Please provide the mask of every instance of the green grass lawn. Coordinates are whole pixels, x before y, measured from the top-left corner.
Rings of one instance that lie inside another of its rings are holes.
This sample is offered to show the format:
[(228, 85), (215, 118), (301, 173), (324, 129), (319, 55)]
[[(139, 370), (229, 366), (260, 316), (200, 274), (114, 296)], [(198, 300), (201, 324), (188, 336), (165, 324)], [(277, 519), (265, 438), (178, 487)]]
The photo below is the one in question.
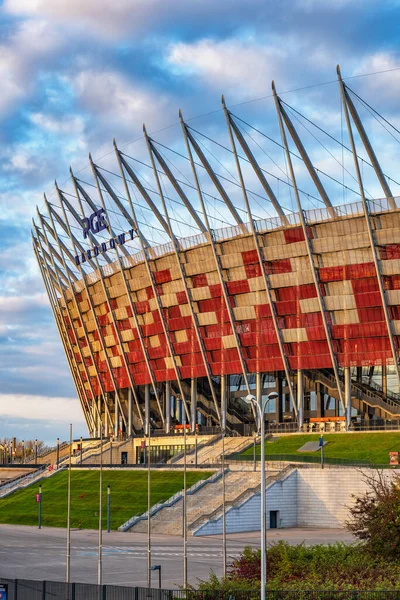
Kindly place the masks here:
[[(389, 464), (389, 451), (400, 451), (400, 432), (381, 433), (329, 434), (324, 434), (324, 441), (329, 442), (324, 448), (324, 458), (354, 461), (368, 461), (374, 464)], [(275, 439), (266, 441), (266, 456), (287, 455), (294, 455), (299, 458), (315, 457), (318, 461), (319, 452), (313, 453), (300, 453), (296, 451), (306, 442), (319, 440), (319, 434), (292, 435), (280, 437), (278, 433)], [(253, 446), (241, 453), (242, 458), (253, 458)], [(258, 444), (257, 449), (257, 455), (260, 456), (261, 450)]]
[[(103, 522), (105, 529), (107, 522), (107, 485), (111, 485), (111, 528), (116, 529), (133, 515), (141, 514), (147, 510), (147, 471), (111, 471), (103, 470)], [(71, 474), (71, 527), (76, 528), (80, 525), (85, 529), (98, 529), (99, 491), (99, 471), (73, 470)], [(67, 515), (67, 471), (63, 471), (42, 481), (42, 526), (65, 527)], [(35, 484), (25, 489), (17, 491), (0, 501), (0, 523), (26, 525), (38, 525), (38, 506), (36, 499), (39, 484)], [(183, 471), (160, 471), (152, 471), (151, 486), (151, 505), (167, 499), (183, 488)], [(212, 472), (187, 471), (187, 488), (200, 480), (208, 478)]]

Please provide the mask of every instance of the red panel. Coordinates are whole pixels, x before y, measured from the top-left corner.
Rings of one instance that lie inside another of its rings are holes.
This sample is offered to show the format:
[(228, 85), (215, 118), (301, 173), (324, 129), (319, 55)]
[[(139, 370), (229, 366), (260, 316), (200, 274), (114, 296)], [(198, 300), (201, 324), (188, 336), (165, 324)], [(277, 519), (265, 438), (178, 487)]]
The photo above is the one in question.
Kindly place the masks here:
[(165, 357), (169, 356), (168, 346), (160, 345), (162, 346), (154, 347), (148, 347), (147, 351), (149, 358), (154, 359)]
[(249, 357), (252, 359), (260, 358), (267, 359), (271, 357), (277, 357), (281, 356), (279, 346), (276, 342), (276, 344), (262, 345), (258, 345), (250, 346), (246, 349)]
[(144, 361), (144, 357), (143, 352), (139, 351), (135, 351), (137, 352), (128, 352), (127, 355), (127, 359), (129, 363), (135, 363), (140, 361)]
[(382, 321), (385, 319), (384, 314), (383, 308), (379, 307), (374, 308), (366, 308), (358, 309), (358, 315), (360, 323), (369, 323)]
[(284, 366), (281, 358), (279, 357), (272, 357), (267, 359), (254, 359), (247, 361), (248, 372), (252, 373), (256, 373), (261, 371), (268, 372), (268, 371), (283, 370)]
[(143, 314), (147, 312), (150, 312), (150, 306), (148, 301), (142, 301), (134, 303), (134, 304), (137, 314)]
[(285, 273), (292, 272), (292, 268), (291, 264), (290, 259), (281, 259), (274, 261), (269, 261), (265, 263), (266, 269), (267, 274), (280, 274)]
[(168, 322), (168, 329), (171, 331), (175, 331), (179, 330), (188, 329), (192, 327), (193, 325), (192, 317), (190, 315), (186, 317), (181, 317), (174, 319), (169, 319)]
[(229, 323), (230, 321), (229, 311), (224, 309), (224, 310), (215, 311), (216, 317), (219, 323)]
[(149, 286), (145, 288), (146, 293), (147, 297), (149, 300), (153, 298), (154, 298), (154, 292), (152, 286)]
[(329, 350), (328, 343), (325, 339), (321, 341), (305, 342), (293, 342), (289, 345), (291, 345), (292, 354), (297, 356), (308, 355), (316, 355), (329, 354)]
[(318, 326), (320, 327), (311, 327), (307, 329), (307, 337), (309, 341), (320, 340), (326, 339), (326, 337), (325, 330), (323, 326)]
[(149, 373), (147, 371), (146, 373), (142, 373), (135, 375), (135, 384), (138, 385), (143, 385), (150, 384), (151, 382), (151, 378)]
[(193, 353), (181, 355), (181, 359), (183, 367), (184, 366), (191, 366), (195, 365), (204, 364), (204, 362), (202, 356), (200, 352), (196, 352), (198, 353)]
[(259, 263), (258, 258), (257, 250), (251, 250), (249, 251), (245, 251), (241, 252), (243, 263), (245, 265), (247, 265)]
[(374, 353), (378, 351), (391, 351), (389, 337), (373, 337), (371, 338), (359, 338), (343, 340), (341, 344), (345, 354), (348, 354), (356, 352), (367, 353)]
[(221, 297), (222, 298), (214, 298), (203, 300), (198, 301), (198, 305), (200, 313), (211, 312), (219, 311), (222, 309), (226, 308), (225, 300)]
[(181, 311), (180, 306), (172, 306), (170, 307), (163, 310), (165, 310), (165, 314), (167, 318), (177, 318), (181, 317)]
[(294, 243), (297, 242), (304, 241), (305, 239), (304, 233), (302, 227), (298, 227), (296, 228), (295, 228), (284, 230), (284, 236), (286, 244)]
[(170, 272), (170, 268), (165, 270), (157, 271), (153, 272), (153, 276), (156, 283), (159, 284), (170, 282), (172, 279)]
[(258, 277), (262, 275), (262, 270), (260, 265), (257, 261), (257, 264), (245, 264), (244, 266), (246, 274), (246, 275), (248, 279)]
[(207, 373), (206, 369), (204, 365), (198, 365), (196, 366), (191, 366), (181, 367), (180, 369), (181, 377), (184, 379), (196, 378), (205, 377)]
[(249, 293), (250, 291), (249, 285), (247, 280), (239, 280), (235, 281), (231, 281), (227, 282), (227, 290), (229, 294), (236, 294)]
[(163, 325), (161, 321), (159, 322), (141, 326), (142, 335), (146, 337), (156, 335), (163, 333)]
[(176, 297), (177, 297), (177, 301), (179, 305), (186, 304), (188, 303), (188, 299), (187, 296), (186, 291), (179, 291), (181, 292), (177, 292)]
[(363, 279), (352, 279), (352, 286), (354, 294), (363, 294), (369, 292), (374, 292), (379, 291), (378, 278), (374, 277)]
[(212, 338), (204, 338), (204, 345), (207, 351), (208, 350), (215, 350), (220, 348), (222, 344), (222, 340), (221, 337), (216, 337)]
[(192, 276), (192, 281), (194, 289), (195, 288), (204, 287), (208, 286), (207, 275), (205, 274), (198, 274)]
[(298, 314), (296, 313), (301, 312), (297, 302), (293, 301), (291, 302), (276, 302), (275, 307), (276, 305), (276, 310), (277, 314), (281, 316), (293, 314)]
[(269, 304), (263, 304), (261, 305), (256, 305), (254, 306), (255, 312), (257, 317), (270, 317), (271, 315), (271, 308)]
[(173, 344), (174, 354), (179, 355), (189, 354), (193, 352), (199, 352), (200, 350), (199, 344), (198, 344), (197, 340), (193, 340), (193, 341), (182, 342)]
[(321, 282), (336, 281), (348, 279), (362, 279), (376, 276), (376, 270), (373, 262), (368, 263), (362, 263), (354, 265), (347, 265), (332, 267), (323, 267), (319, 269), (319, 277)]
[(382, 306), (382, 301), (379, 290), (378, 291), (370, 292), (359, 294), (354, 294), (356, 303), (357, 309)]
[(399, 259), (400, 257), (400, 244), (394, 244), (390, 245), (384, 246), (380, 248), (380, 255), (382, 260), (390, 260)]
[(355, 338), (374, 337), (378, 336), (379, 337), (387, 335), (387, 331), (386, 322), (369, 322), (367, 323), (340, 325), (332, 325), (331, 331), (334, 338), (339, 339)]
[(219, 297), (223, 295), (222, 292), (222, 288), (220, 284), (214, 284), (209, 286), (210, 293), (213, 298)]

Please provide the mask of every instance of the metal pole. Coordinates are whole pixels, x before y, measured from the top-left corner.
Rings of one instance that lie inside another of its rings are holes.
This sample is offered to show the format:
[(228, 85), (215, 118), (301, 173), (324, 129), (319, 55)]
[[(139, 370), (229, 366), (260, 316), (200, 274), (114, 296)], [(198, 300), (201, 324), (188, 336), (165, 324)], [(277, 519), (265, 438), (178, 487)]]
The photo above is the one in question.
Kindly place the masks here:
[(39, 440), (35, 439), (35, 464), (37, 464), (38, 454), (38, 441)]
[(256, 472), (256, 434), (254, 431), (253, 446), (253, 471)]
[(110, 533), (111, 525), (111, 494), (110, 485), (108, 485), (107, 488), (107, 532)]
[(226, 528), (226, 505), (225, 482), (225, 461), (224, 457), (225, 445), (225, 430), (222, 433), (222, 454), (221, 458), (222, 478), (222, 506), (223, 510), (222, 517), (222, 536), (223, 546), (222, 559), (223, 573), (223, 577), (226, 577), (227, 563), (227, 551)]
[(80, 465), (82, 465), (82, 460), (83, 448), (83, 444), (82, 435), (80, 438)]
[(324, 469), (324, 449), (323, 434), (321, 434), (320, 439), (321, 457), (321, 469)]
[(24, 440), (22, 440), (21, 457), (22, 464), (26, 463), (25, 462), (25, 444)]
[(264, 413), (262, 409), (261, 403), (258, 403), (261, 421), (261, 599), (265, 600), (266, 584), (266, 508), (266, 500), (265, 477), (265, 426)]
[(114, 464), (113, 463), (112, 448), (112, 440), (110, 437), (110, 465)]
[(183, 411), (184, 438), (184, 471), (183, 494), (183, 586), (185, 591), (187, 588), (187, 498), (186, 494), (187, 488), (187, 463), (186, 440), (186, 414), (184, 409)]
[(147, 454), (148, 474), (148, 488), (147, 492), (148, 500), (147, 510), (148, 530), (148, 584), (148, 588), (151, 589), (151, 517), (150, 513), (151, 507), (151, 468), (150, 470), (151, 462), (151, 440), (150, 436), (151, 434), (151, 428), (149, 423), (148, 432), (148, 450)]
[(66, 553), (66, 600), (69, 600), (69, 593), (70, 571), (71, 540), (70, 531), (71, 509), (71, 468), (72, 446), (72, 424), (70, 424), (70, 435), (69, 452), (68, 475), (68, 481), (67, 504), (67, 530)]
[(59, 450), (60, 442), (59, 438), (57, 438), (56, 445), (56, 466), (58, 470), (59, 462), (59, 458), (60, 458), (59, 454)]
[(198, 464), (198, 444), (197, 431), (197, 427), (196, 425), (195, 434), (195, 468), (197, 468)]
[(39, 492), (38, 519), (38, 529), (41, 529), (42, 517), (42, 485), (39, 485)]
[(97, 580), (98, 586), (102, 586), (102, 486), (103, 464), (103, 425), (101, 421), (100, 428), (100, 464), (99, 487), (99, 516), (98, 539), (98, 567)]

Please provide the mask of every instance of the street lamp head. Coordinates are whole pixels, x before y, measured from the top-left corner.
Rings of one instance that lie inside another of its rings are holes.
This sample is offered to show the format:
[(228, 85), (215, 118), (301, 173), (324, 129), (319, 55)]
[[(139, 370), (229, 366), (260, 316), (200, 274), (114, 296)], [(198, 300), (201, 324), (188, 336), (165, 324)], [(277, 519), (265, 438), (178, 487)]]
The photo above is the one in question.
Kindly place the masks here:
[(256, 399), (254, 395), (250, 394), (248, 394), (245, 398), (245, 400), (247, 404), (252, 404), (250, 403), (255, 402)]
[(278, 393), (274, 391), (269, 394), (268, 393), (268, 398), (269, 400), (273, 400), (279, 397), (279, 394)]

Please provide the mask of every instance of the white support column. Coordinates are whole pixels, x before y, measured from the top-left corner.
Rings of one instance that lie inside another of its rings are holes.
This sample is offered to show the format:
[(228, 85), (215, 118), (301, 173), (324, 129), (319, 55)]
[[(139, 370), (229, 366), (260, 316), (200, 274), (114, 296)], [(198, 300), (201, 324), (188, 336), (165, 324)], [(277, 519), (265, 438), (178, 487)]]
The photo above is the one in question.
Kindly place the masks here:
[(165, 383), (165, 429), (166, 433), (170, 433), (171, 427), (171, 389), (170, 382), (168, 381), (166, 382)]
[(115, 406), (114, 419), (114, 432), (115, 438), (119, 438), (118, 437), (119, 415), (117, 398), (116, 397), (116, 392), (114, 392), (114, 402)]
[(130, 387), (128, 390), (128, 436), (131, 437), (133, 432), (132, 425), (132, 390)]
[(195, 432), (196, 428), (197, 418), (197, 379), (195, 379), (197, 378), (191, 379), (191, 419), (190, 421), (191, 427), (190, 426), (191, 432)]
[(304, 382), (303, 371), (299, 369), (297, 372), (297, 402), (298, 420), (299, 430), (301, 430), (303, 425), (304, 419)]
[(149, 435), (150, 425), (150, 389), (148, 384), (146, 384), (145, 387), (145, 435)]
[(345, 383), (345, 408), (346, 428), (348, 429), (350, 425), (351, 419), (351, 374), (350, 367), (345, 367), (344, 371)]
[(226, 427), (226, 423), (227, 401), (227, 378), (224, 374), (221, 377), (221, 428), (225, 433)]

